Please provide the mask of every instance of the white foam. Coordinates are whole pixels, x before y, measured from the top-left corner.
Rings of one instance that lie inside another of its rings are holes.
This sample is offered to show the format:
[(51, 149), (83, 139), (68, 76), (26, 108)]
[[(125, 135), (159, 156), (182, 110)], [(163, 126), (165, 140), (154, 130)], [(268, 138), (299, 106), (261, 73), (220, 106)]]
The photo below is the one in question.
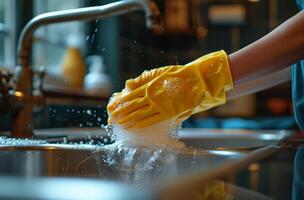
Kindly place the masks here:
[(126, 144), (131, 144), (137, 146), (158, 146), (176, 148), (183, 148), (185, 147), (184, 143), (180, 142), (176, 137), (176, 133), (178, 129), (173, 121), (166, 121), (144, 128), (140, 128), (136, 129), (126, 130), (121, 127), (117, 125), (113, 125), (113, 132), (115, 136), (115, 141), (119, 143)]

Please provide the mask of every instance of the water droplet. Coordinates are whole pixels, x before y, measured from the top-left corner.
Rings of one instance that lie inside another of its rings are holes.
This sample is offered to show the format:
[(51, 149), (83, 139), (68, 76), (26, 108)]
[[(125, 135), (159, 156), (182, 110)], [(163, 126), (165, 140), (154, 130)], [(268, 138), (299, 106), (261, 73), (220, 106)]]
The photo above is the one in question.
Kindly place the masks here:
[(92, 115), (92, 111), (91, 110), (87, 110), (86, 112), (88, 115)]
[(95, 33), (94, 33), (91, 39), (89, 50), (90, 48), (91, 50), (94, 42), (95, 37)]

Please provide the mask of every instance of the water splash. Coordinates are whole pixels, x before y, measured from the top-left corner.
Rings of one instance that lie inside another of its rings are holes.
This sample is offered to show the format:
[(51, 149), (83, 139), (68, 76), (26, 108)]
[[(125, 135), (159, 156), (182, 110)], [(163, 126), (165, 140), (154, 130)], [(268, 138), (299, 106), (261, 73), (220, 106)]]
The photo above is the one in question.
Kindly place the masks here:
[(125, 145), (127, 146), (131, 144), (132, 145), (150, 147), (160, 147), (160, 148), (164, 147), (177, 148), (175, 149), (185, 148), (185, 144), (177, 140), (177, 133), (181, 126), (176, 126), (175, 121), (166, 121), (144, 128), (126, 130), (118, 125), (108, 126), (105, 127), (110, 136), (113, 137), (116, 143)]
[(114, 143), (114, 144), (105, 146), (96, 150), (92, 152), (90, 157), (86, 159), (86, 161), (81, 163), (79, 167), (84, 168), (88, 164), (90, 159), (93, 159), (96, 163), (98, 173), (105, 179), (112, 179), (132, 184), (138, 187), (141, 187), (155, 183), (157, 183), (159, 180), (177, 176), (178, 172), (177, 167), (177, 163), (176, 159), (179, 154), (171, 149), (161, 148), (163, 149), (155, 148), (147, 148), (143, 147), (131, 146), (126, 147), (125, 145)]
[(2, 136), (0, 136), (0, 145), (3, 146), (25, 146), (32, 145), (45, 144), (48, 142), (45, 140), (33, 139), (23, 138), (25, 139), (13, 138)]

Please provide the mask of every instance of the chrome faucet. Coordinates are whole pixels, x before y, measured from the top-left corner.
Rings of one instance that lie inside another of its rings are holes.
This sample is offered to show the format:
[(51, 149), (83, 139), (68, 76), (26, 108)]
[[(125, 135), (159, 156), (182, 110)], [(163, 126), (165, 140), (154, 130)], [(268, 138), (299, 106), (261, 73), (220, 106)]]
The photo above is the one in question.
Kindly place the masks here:
[(15, 90), (21, 95), (24, 102), (23, 107), (13, 114), (12, 136), (17, 137), (32, 137), (33, 133), (32, 114), (34, 101), (33, 94), (33, 72), (31, 68), (32, 35), (39, 27), (52, 24), (71, 21), (88, 20), (99, 19), (127, 13), (134, 11), (141, 10), (145, 11), (146, 25), (149, 29), (158, 26), (160, 21), (160, 13), (155, 3), (149, 0), (124, 0), (100, 6), (89, 7), (45, 13), (37, 16), (27, 23), (21, 33), (18, 43), (18, 63), (19, 65), (16, 69), (14, 75), (14, 79), (16, 83)]

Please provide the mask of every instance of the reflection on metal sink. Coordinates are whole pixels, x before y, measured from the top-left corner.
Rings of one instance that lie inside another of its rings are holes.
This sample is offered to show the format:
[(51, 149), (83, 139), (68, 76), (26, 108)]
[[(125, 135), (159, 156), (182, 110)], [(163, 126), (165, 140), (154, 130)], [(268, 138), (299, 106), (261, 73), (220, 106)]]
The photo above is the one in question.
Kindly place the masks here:
[[(10, 141), (7, 143), (0, 143), (0, 177), (5, 176), (13, 176), (19, 179), (12, 182), (13, 186), (17, 183), (24, 184), (32, 188), (40, 185), (40, 180), (47, 178), (55, 179), (64, 177), (66, 178), (87, 177), (86, 181), (90, 180), (101, 181), (101, 185), (109, 183), (113, 181), (131, 186), (142, 186), (139, 188), (148, 188), (152, 193), (165, 197), (162, 199), (187, 199), (187, 194), (195, 194), (196, 190), (209, 181), (220, 177), (224, 177), (251, 163), (262, 159), (272, 154), (276, 149), (269, 146), (257, 149), (243, 150), (235, 150), (239, 147), (231, 146), (232, 143), (226, 143), (221, 140), (217, 140), (223, 137), (231, 141), (238, 138), (243, 139), (270, 139), (267, 144), (271, 144), (287, 137), (288, 134), (282, 135), (282, 132), (278, 132), (278, 137), (274, 137), (275, 132), (261, 133), (262, 137), (258, 138), (253, 137), (259, 133), (246, 131), (239, 132), (235, 131), (230, 133), (224, 132), (208, 131), (201, 129), (192, 130), (190, 129), (183, 129), (180, 134), (181, 140), (185, 142), (188, 146), (203, 147), (203, 149), (192, 149), (190, 148), (181, 150), (158, 148), (130, 147), (126, 148), (114, 144), (102, 145), (101, 143), (110, 143), (104, 130), (98, 129), (82, 129), (72, 130), (66, 129), (62, 130), (54, 130), (36, 131), (38, 136), (53, 135), (51, 139), (44, 140), (26, 141), (26, 145), (21, 141)], [(211, 142), (213, 150), (205, 149), (211, 147), (206, 141)], [(58, 138), (65, 144), (56, 144)], [(0, 199), (5, 191), (0, 189)], [(80, 142), (84, 137), (88, 142)], [(97, 141), (106, 138), (106, 141), (99, 142)], [(30, 182), (26, 182), (27, 178), (32, 178)], [(78, 145), (69, 144), (71, 143), (78, 143)], [(226, 150), (219, 150), (226, 147)], [(115, 189), (115, 191), (120, 191), (120, 189)], [(67, 199), (71, 199), (69, 195)]]
[[(41, 176), (62, 176), (91, 177), (115, 180), (121, 180), (125, 182), (138, 182), (145, 180), (153, 181), (160, 178), (168, 180), (168, 178), (176, 178), (199, 172), (204, 173), (222, 166), (227, 163), (240, 160), (250, 153), (249, 151), (238, 151), (235, 149), (242, 149), (255, 148), (275, 143), (289, 136), (292, 133), (284, 131), (276, 132), (271, 131), (263, 132), (236, 130), (232, 131), (195, 129), (182, 129), (180, 132), (180, 140), (190, 147), (198, 147), (203, 149), (190, 149), (179, 151), (167, 149), (129, 148), (123, 148), (116, 145), (94, 145), (102, 138), (102, 142), (107, 141), (104, 143), (109, 143), (106, 132), (102, 129), (59, 129), (53, 130), (37, 131), (37, 135), (43, 136), (48, 135), (52, 135), (56, 138), (49, 139), (41, 143), (37, 142), (18, 145), (11, 145), (15, 143), (0, 144), (0, 174), (11, 175), (36, 177)], [(91, 142), (79, 145), (69, 145), (69, 140), (74, 142), (84, 139)], [(65, 144), (51, 144), (48, 142), (58, 140), (59, 137)], [(67, 140), (63, 135), (70, 135)]]
[(106, 146), (102, 147), (96, 147), (88, 145), (51, 145), (47, 144), (45, 145), (22, 146), (14, 147), (4, 146), (0, 147), (0, 174), (9, 175), (30, 177), (53, 176), (61, 176), (90, 177), (113, 180), (118, 180), (124, 182), (139, 184), (149, 184), (160, 179), (165, 179), (176, 178), (198, 172), (202, 173), (220, 166), (229, 161), (240, 159), (244, 157), (245, 153), (233, 151), (226, 151), (186, 150), (182, 152), (177, 152), (173, 150), (165, 149), (127, 148)]
[[(9, 199), (91, 199), (89, 197), (93, 195), (94, 199), (170, 199), (179, 200), (186, 199), (190, 196), (196, 197), (204, 191), (200, 189), (204, 184), (210, 184), (210, 181), (225, 177), (241, 168), (245, 167), (252, 162), (262, 159), (273, 153), (274, 149), (270, 148), (263, 148), (249, 152), (244, 152), (220, 150), (192, 150), (180, 152), (166, 150), (137, 148), (129, 149), (98, 147), (98, 148), (88, 145), (54, 145), (46, 144), (44, 145), (20, 146), (0, 146), (0, 183), (5, 183), (6, 189), (0, 188), (0, 199), (8, 199), (7, 197), (13, 197)], [(15, 179), (3, 179), (8, 176), (17, 178)], [(89, 198), (81, 198), (86, 195)]]

